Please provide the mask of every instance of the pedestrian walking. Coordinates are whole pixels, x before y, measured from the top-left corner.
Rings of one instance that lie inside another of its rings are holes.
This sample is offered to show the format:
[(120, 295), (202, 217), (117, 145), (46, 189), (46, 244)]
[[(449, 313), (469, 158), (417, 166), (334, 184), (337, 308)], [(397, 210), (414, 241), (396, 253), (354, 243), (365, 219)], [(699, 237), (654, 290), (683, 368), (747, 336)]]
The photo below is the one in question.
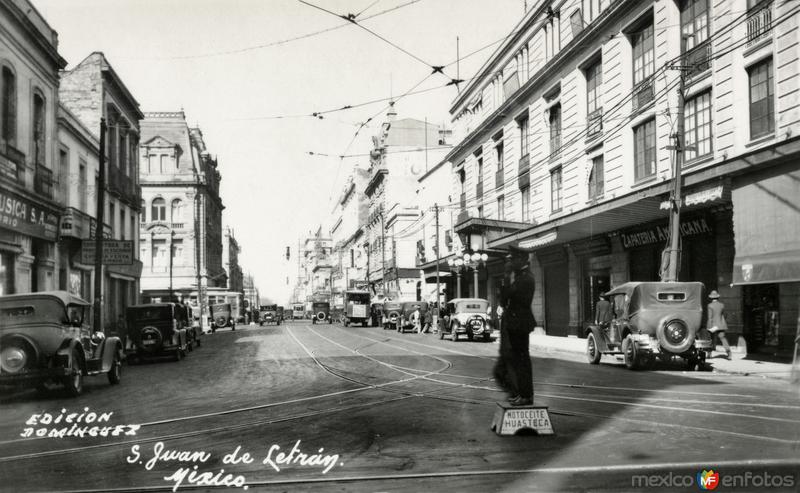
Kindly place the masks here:
[(426, 333), (430, 333), (433, 321), (432, 309), (430, 308), (425, 312), (424, 317), (424, 323), (423, 332)]
[(420, 317), (420, 313), (419, 308), (416, 308), (412, 313), (410, 317), (410, 321), (413, 326), (412, 330), (417, 332), (419, 333), (421, 332)]
[(723, 345), (726, 352), (726, 358), (731, 360), (731, 352), (729, 344), (725, 336), (727, 329), (727, 325), (724, 312), (724, 304), (719, 301), (720, 295), (716, 290), (712, 290), (709, 296), (710, 301), (707, 308), (707, 324), (712, 335), (712, 343), (715, 334)]
[(506, 258), (505, 274), (501, 291), (501, 307), (504, 307), (501, 325), (500, 348), (499, 356), (494, 368), (494, 376), (499, 385), (509, 393), (509, 401), (512, 406), (532, 405), (533, 398), (532, 368), (529, 347), (529, 335), (536, 323), (531, 308), (531, 304), (535, 289), (535, 281), (530, 271), (527, 252), (511, 252)]

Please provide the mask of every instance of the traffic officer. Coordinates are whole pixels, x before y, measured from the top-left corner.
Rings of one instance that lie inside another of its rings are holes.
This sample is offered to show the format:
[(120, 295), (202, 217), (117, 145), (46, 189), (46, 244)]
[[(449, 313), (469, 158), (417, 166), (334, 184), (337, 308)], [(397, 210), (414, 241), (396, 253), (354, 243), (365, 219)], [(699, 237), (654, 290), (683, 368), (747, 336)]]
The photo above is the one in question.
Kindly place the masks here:
[(529, 335), (535, 326), (536, 322), (531, 309), (531, 305), (535, 289), (535, 281), (530, 271), (528, 253), (521, 251), (512, 251), (506, 258), (505, 273), (501, 295), (501, 305), (504, 309), (501, 330), (500, 354), (494, 369), (495, 380), (510, 394), (509, 402), (515, 406), (532, 405), (533, 399), (532, 368), (529, 347)]

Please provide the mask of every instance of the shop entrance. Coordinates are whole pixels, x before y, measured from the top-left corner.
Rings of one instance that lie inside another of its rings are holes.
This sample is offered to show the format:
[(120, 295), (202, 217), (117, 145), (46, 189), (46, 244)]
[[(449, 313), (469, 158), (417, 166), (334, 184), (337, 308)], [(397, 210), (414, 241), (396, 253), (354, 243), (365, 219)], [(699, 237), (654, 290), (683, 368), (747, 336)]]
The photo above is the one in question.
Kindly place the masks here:
[(756, 285), (745, 285), (743, 291), (743, 306), (744, 336), (748, 346), (748, 351), (754, 351), (760, 348), (776, 348), (779, 344), (779, 289), (778, 284), (758, 284)]
[(565, 336), (569, 335), (569, 274), (567, 261), (543, 265), (544, 277), (545, 325), (546, 334), (550, 335)]
[(595, 313), (596, 305), (599, 299), (600, 295), (606, 292), (610, 289), (610, 269), (596, 270), (584, 277), (583, 296), (583, 306), (584, 308), (583, 319), (585, 323), (593, 323)]

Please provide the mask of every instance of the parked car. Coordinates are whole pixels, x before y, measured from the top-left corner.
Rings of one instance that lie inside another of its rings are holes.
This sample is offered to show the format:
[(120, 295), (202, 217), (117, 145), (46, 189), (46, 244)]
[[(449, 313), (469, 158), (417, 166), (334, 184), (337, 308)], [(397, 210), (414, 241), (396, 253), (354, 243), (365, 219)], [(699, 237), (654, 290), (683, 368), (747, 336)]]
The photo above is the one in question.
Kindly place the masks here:
[(402, 310), (402, 303), (398, 301), (385, 300), (383, 304), (382, 313), (382, 321), (384, 330), (388, 329), (391, 330), (397, 330), (400, 321)]
[(424, 316), (428, 309), (428, 303), (423, 301), (418, 301), (408, 302), (402, 302), (402, 309), (400, 321), (397, 325), (397, 332), (404, 332), (407, 330), (414, 331), (419, 328), (411, 321), (414, 311), (419, 310), (419, 318), (417, 322), (421, 325), (424, 319)]
[(440, 322), (439, 337), (443, 339), (445, 334), (449, 334), (452, 341), (457, 341), (460, 334), (465, 334), (470, 341), (476, 338), (480, 338), (485, 341), (489, 341), (491, 337), (490, 317), (487, 313), (490, 305), (487, 300), (479, 298), (456, 298), (446, 303), (439, 318)]
[(211, 330), (213, 334), (218, 329), (226, 327), (230, 327), (234, 332), (236, 329), (236, 324), (232, 317), (232, 309), (230, 303), (222, 303), (220, 304), (215, 304), (210, 306), (211, 322)]
[(82, 394), (84, 377), (106, 373), (110, 384), (118, 384), (121, 379), (121, 367), (123, 355), (123, 345), (120, 338), (93, 331), (89, 322), (92, 308), (88, 302), (65, 291), (47, 291), (34, 293), (0, 296), (0, 384), (13, 385), (30, 385), (45, 391), (49, 382), (63, 385), (71, 396)]
[(589, 326), (586, 331), (587, 347), (586, 352), (589, 363), (598, 364), (603, 354), (622, 354), (626, 366), (630, 369), (638, 369), (649, 366), (657, 358), (669, 360), (676, 355), (685, 359), (692, 370), (704, 367), (707, 355), (712, 349), (712, 342), (709, 333), (699, 337), (704, 313), (704, 285), (699, 282), (628, 282), (606, 292), (613, 314), (608, 324)]
[(281, 321), (278, 314), (277, 305), (263, 305), (259, 307), (259, 325), (271, 324), (280, 325)]
[(370, 304), (370, 309), (371, 327), (378, 327), (382, 323), (383, 313), (383, 302), (374, 302)]
[(330, 302), (312, 302), (312, 324), (321, 323), (327, 320), (328, 324), (332, 324), (332, 318), (330, 312)]
[(179, 361), (185, 356), (188, 345), (187, 329), (181, 318), (186, 315), (181, 309), (182, 305), (175, 303), (153, 303), (129, 306), (126, 310), (126, 319), (128, 330), (128, 340), (126, 344), (126, 352), (131, 357), (139, 359), (168, 355), (172, 356), (175, 361)]
[(187, 337), (187, 347), (190, 352), (194, 346), (201, 347), (201, 341), (202, 331), (199, 324), (199, 318), (195, 324), (195, 320), (192, 314), (192, 307), (186, 304), (176, 303), (179, 310), (179, 324), (186, 329)]
[(347, 290), (344, 294), (344, 325), (347, 326), (354, 323), (361, 323), (363, 327), (367, 327), (367, 323), (370, 319), (370, 292), (362, 290)]

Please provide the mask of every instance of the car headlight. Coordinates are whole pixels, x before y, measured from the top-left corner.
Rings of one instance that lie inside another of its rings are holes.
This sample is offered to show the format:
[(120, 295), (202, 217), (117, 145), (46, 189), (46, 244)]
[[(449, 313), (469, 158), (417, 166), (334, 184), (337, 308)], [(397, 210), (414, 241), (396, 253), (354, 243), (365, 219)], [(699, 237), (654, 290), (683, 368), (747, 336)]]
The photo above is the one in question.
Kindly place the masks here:
[(672, 344), (680, 344), (687, 338), (688, 332), (687, 326), (681, 321), (676, 320), (668, 322), (665, 327), (664, 334), (668, 342)]
[(0, 353), (0, 366), (3, 372), (12, 373), (18, 373), (24, 369), (29, 363), (33, 359), (34, 355), (23, 347), (19, 345), (11, 344), (13, 345), (5, 346)]

